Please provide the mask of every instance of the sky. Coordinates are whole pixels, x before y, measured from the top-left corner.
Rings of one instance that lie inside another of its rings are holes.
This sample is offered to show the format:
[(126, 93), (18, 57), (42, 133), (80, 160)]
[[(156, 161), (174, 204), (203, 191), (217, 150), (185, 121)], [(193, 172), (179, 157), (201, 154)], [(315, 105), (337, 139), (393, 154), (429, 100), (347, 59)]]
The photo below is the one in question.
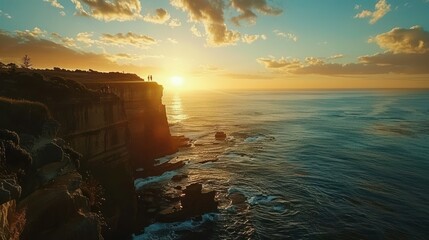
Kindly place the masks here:
[(23, 56), (27, 54), (35, 68), (91, 69), (101, 71), (133, 72), (146, 79), (148, 75), (168, 89), (291, 89), (346, 88), (429, 88), (429, 0), (237, 0), (0, 0), (0, 61), (4, 63), (14, 62), (20, 64)]

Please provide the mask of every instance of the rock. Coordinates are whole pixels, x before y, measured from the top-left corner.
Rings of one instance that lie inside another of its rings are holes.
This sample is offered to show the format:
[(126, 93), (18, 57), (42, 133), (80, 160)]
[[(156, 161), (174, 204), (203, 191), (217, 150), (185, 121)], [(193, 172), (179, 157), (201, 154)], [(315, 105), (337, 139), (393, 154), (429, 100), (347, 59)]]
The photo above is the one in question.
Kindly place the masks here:
[(26, 213), (26, 221), (21, 237), (23, 239), (41, 239), (41, 233), (48, 230), (57, 228), (68, 221), (76, 214), (76, 210), (72, 197), (66, 189), (51, 188), (49, 189), (41, 189), (36, 191), (23, 200), (18, 205), (18, 209), (25, 209)]
[(74, 217), (64, 224), (50, 232), (46, 233), (42, 233), (40, 239), (50, 239), (73, 240), (77, 239), (82, 240), (100, 240), (104, 238), (100, 235), (101, 229), (98, 220), (98, 215), (90, 213), (88, 214), (79, 214)]
[(45, 121), (42, 127), (42, 136), (49, 138), (55, 138), (60, 127), (60, 125), (56, 120), (52, 119), (49, 119)]
[(191, 146), (190, 141), (191, 140), (183, 135), (179, 135), (181, 136), (173, 136), (171, 137), (173, 142), (174, 142), (175, 145), (179, 148), (185, 147), (189, 147)]
[(189, 195), (200, 194), (202, 189), (202, 184), (196, 183), (189, 185), (182, 191), (187, 195)]
[(5, 141), (0, 140), (2, 144), (2, 148), (4, 149), (4, 156), (6, 163), (9, 167), (12, 167), (18, 169), (27, 169), (31, 164), (33, 160), (29, 153), (18, 145), (14, 144), (11, 140)]
[(0, 129), (0, 139), (3, 140), (8, 141), (8, 140), (12, 141), (15, 145), (20, 145), (20, 139), (17, 133), (12, 131), (10, 131), (6, 129)]
[(37, 158), (34, 159), (34, 164), (36, 168), (39, 168), (47, 164), (55, 162), (60, 162), (62, 161), (64, 157), (64, 153), (61, 147), (60, 147), (56, 144), (52, 142), (51, 142), (42, 146), (38, 149), (37, 150)]
[(246, 203), (247, 198), (241, 193), (237, 192), (235, 193), (233, 193), (228, 196), (231, 201), (231, 204), (236, 205), (242, 204)]
[(184, 174), (179, 174), (174, 176), (170, 179), (173, 180), (171, 181), (178, 182), (188, 177), (188, 175)]
[(167, 209), (161, 212), (159, 219), (162, 222), (176, 222), (183, 221), (190, 218), (199, 217), (205, 213), (212, 212), (216, 212), (218, 203), (215, 200), (216, 191), (211, 191), (206, 193), (202, 193), (202, 184), (197, 183), (187, 186), (183, 191), (184, 195), (180, 199), (182, 209), (176, 212), (175, 209)]
[(2, 204), (11, 200), (16, 200), (20, 197), (22, 190), (21, 186), (17, 183), (15, 178), (10, 177), (12, 178), (6, 178), (0, 179), (0, 204)]
[(179, 162), (171, 163), (167, 162), (162, 164), (150, 167), (145, 168), (144, 171), (135, 172), (135, 178), (144, 178), (152, 176), (159, 176), (163, 174), (164, 172), (171, 171), (178, 169), (184, 166), (186, 162), (182, 161), (177, 161)]
[(218, 140), (225, 140), (227, 136), (226, 135), (224, 132), (220, 131), (218, 132), (216, 132), (215, 135), (215, 139)]
[(37, 139), (33, 136), (28, 134), (21, 133), (23, 134), (18, 135), (20, 136), (20, 146), (29, 152), (30, 152), (33, 147), (36, 140)]
[(218, 161), (218, 158), (216, 158), (212, 159), (205, 160), (198, 162), (198, 163), (202, 164), (210, 162), (214, 162)]

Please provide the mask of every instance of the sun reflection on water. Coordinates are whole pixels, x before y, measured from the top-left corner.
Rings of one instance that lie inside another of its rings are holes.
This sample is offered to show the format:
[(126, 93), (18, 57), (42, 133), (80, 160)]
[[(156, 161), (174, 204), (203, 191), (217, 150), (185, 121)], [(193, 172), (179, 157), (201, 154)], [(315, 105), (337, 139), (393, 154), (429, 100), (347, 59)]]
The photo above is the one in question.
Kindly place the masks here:
[(183, 109), (182, 100), (179, 94), (178, 95), (177, 93), (173, 95), (170, 107), (171, 114), (169, 114), (171, 117), (172, 123), (177, 123), (182, 121), (188, 118), (188, 116), (184, 113)]

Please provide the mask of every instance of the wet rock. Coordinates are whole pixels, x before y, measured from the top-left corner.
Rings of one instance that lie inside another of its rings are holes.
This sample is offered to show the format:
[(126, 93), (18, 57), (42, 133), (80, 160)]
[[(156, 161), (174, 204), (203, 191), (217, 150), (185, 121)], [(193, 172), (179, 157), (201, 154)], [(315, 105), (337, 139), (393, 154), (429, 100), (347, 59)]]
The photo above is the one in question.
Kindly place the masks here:
[(178, 182), (188, 177), (188, 175), (184, 174), (179, 174), (174, 176), (170, 179), (173, 180), (171, 181)]
[(235, 192), (237, 193), (233, 193), (229, 195), (229, 199), (231, 200), (231, 204), (236, 205), (240, 204), (244, 204), (246, 202), (247, 198), (241, 193)]
[(185, 147), (189, 147), (191, 146), (190, 141), (191, 140), (183, 135), (179, 135), (181, 136), (173, 136), (171, 137), (173, 142), (174, 142), (175, 145), (179, 148)]
[(176, 208), (169, 209), (162, 211), (158, 219), (163, 222), (174, 222), (183, 221), (190, 218), (199, 217), (205, 213), (212, 212), (216, 212), (218, 203), (215, 200), (216, 191), (212, 191), (204, 193), (200, 191), (202, 191), (202, 185), (197, 183), (187, 186), (183, 191), (184, 195), (180, 199), (181, 204), (182, 208), (176, 212)]
[(145, 168), (144, 171), (139, 172), (135, 172), (135, 178), (144, 178), (152, 176), (159, 176), (163, 174), (164, 172), (171, 171), (178, 169), (184, 166), (186, 162), (182, 161), (177, 161), (179, 162), (171, 163), (167, 162), (162, 164)]
[(198, 163), (202, 164), (210, 162), (214, 162), (218, 161), (218, 158), (213, 158), (215, 159), (210, 159), (201, 161)]
[(215, 139), (218, 140), (225, 140), (227, 136), (225, 135), (227, 134), (221, 131), (218, 132), (216, 132), (215, 135)]

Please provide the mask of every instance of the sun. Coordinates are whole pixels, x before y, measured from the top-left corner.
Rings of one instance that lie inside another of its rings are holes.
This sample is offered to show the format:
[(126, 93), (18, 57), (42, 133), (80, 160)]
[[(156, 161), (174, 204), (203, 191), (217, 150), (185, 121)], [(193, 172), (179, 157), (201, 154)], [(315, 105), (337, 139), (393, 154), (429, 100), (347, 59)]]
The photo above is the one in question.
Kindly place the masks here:
[(183, 86), (184, 82), (184, 79), (182, 77), (178, 76), (174, 76), (170, 78), (171, 85), (178, 88), (179, 87)]

